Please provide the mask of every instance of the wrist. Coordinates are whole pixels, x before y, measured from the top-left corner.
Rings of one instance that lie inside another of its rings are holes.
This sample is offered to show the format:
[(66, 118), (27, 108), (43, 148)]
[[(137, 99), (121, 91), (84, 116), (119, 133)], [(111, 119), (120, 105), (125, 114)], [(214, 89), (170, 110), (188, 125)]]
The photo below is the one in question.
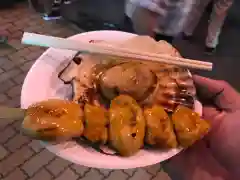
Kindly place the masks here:
[(216, 161), (216, 160), (208, 150), (203, 143), (199, 143), (194, 146), (188, 149), (176, 156), (172, 158), (168, 161), (163, 164), (163, 168), (165, 172), (169, 174), (169, 176), (174, 180), (176, 179), (179, 180), (229, 180), (234, 178), (230, 178), (230, 174), (226, 169), (222, 167), (218, 161)]

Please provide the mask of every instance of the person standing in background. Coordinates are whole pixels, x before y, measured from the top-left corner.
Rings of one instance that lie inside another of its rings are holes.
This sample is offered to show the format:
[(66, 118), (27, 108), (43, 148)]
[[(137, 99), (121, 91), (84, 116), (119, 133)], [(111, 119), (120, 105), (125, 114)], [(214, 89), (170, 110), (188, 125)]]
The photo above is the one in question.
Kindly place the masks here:
[(56, 20), (61, 19), (60, 8), (62, 4), (69, 4), (72, 2), (69, 0), (42, 0), (42, 1), (44, 8), (44, 12), (45, 10), (43, 17), (43, 19), (48, 21), (49, 20)]
[(207, 36), (205, 42), (205, 53), (210, 55), (214, 53), (218, 44), (219, 38), (220, 33), (226, 17), (229, 10), (233, 3), (233, 0), (197, 0), (195, 4), (193, 6), (192, 10), (189, 15), (188, 18), (186, 25), (184, 29), (184, 38), (187, 39), (191, 39), (192, 36), (195, 29), (198, 24), (200, 19), (208, 4), (212, 1), (213, 1), (213, 8), (209, 22)]
[(1, 35), (0, 33), (0, 44), (3, 44), (7, 43), (8, 37), (5, 35)]
[(43, 0), (44, 9), (45, 13), (43, 15), (43, 19), (46, 20), (56, 20), (61, 18), (60, 11), (60, 6), (62, 2), (62, 0)]
[(124, 25), (124, 31), (132, 33), (136, 33), (135, 32), (131, 18), (134, 11), (136, 7), (136, 5), (129, 0), (125, 0), (125, 12), (124, 23), (123, 27)]
[(125, 13), (128, 18), (131, 19), (133, 26), (135, 32), (140, 35), (148, 35), (152, 37), (157, 41), (161, 40), (165, 40), (170, 43), (172, 43), (173, 39), (180, 33), (182, 32), (188, 13), (191, 11), (192, 5), (196, 0), (127, 0), (126, 9)]

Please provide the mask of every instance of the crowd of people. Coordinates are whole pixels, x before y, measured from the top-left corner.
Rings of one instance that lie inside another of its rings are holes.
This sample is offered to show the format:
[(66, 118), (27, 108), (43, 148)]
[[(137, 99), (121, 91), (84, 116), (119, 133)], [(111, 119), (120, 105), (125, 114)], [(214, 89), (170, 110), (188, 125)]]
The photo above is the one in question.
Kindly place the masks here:
[[(205, 54), (213, 54), (215, 51), (219, 41), (219, 36), (226, 17), (230, 8), (232, 5), (234, 0), (125, 0), (126, 7), (125, 14), (126, 15), (125, 19), (127, 26), (131, 25), (130, 31), (139, 34), (152, 36), (156, 41), (162, 40), (166, 40), (171, 44), (175, 37), (180, 35), (186, 40), (191, 40), (194, 32), (198, 24), (200, 19), (209, 3), (213, 3), (212, 9), (209, 21), (208, 26), (207, 36), (205, 42)], [(59, 9), (61, 4), (67, 4), (72, 2), (69, 0), (42, 0), (44, 5), (45, 13), (42, 19), (49, 20), (62, 18), (61, 17)]]
[(191, 40), (194, 31), (198, 24), (200, 19), (206, 8), (209, 3), (213, 3), (213, 7), (209, 21), (208, 30), (207, 36), (205, 42), (205, 51), (208, 55), (214, 53), (218, 44), (218, 41), (221, 30), (228, 12), (233, 3), (233, 0), (127, 0), (126, 5), (126, 19), (130, 19), (132, 23), (134, 31), (138, 34), (148, 35), (153, 37), (157, 40), (165, 40), (172, 44), (173, 39), (180, 34), (183, 34), (184, 39)]

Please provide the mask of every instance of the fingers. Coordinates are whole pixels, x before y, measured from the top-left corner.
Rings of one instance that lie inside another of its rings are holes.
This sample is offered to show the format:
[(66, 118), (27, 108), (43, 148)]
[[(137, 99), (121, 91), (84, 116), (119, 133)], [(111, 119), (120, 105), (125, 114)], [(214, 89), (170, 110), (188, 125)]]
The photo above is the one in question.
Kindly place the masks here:
[(216, 104), (218, 108), (225, 110), (232, 110), (239, 109), (240, 107), (240, 97), (239, 93), (234, 90), (227, 82), (223, 81), (215, 80), (199, 76), (195, 75), (194, 74), (193, 79), (196, 85), (196, 87), (199, 93), (199, 96), (202, 96), (209, 99), (212, 99), (214, 104)]
[(215, 133), (222, 123), (222, 121), (226, 115), (226, 112), (224, 111), (220, 111), (213, 107), (212, 107), (207, 106), (203, 108), (203, 118), (209, 122), (210, 122), (211, 126), (211, 127), (210, 131), (207, 136), (203, 137), (205, 138), (205, 140), (211, 139), (212, 135), (213, 134)]
[(229, 172), (235, 172), (239, 171), (240, 163), (239, 158), (240, 160), (240, 155), (239, 151), (240, 147), (239, 141), (240, 143), (240, 136), (236, 135), (239, 134), (240, 121), (239, 120), (240, 114), (240, 110), (233, 113), (231, 113), (227, 115), (223, 120), (219, 119), (220, 122), (221, 120), (221, 124), (218, 129), (213, 130), (208, 140), (209, 144), (209, 146), (213, 155), (225, 168), (229, 170)]
[(207, 106), (203, 107), (203, 118), (205, 118), (207, 120), (211, 121), (215, 120), (222, 119), (225, 114), (225, 113), (224, 111), (220, 111), (214, 107), (210, 106)]

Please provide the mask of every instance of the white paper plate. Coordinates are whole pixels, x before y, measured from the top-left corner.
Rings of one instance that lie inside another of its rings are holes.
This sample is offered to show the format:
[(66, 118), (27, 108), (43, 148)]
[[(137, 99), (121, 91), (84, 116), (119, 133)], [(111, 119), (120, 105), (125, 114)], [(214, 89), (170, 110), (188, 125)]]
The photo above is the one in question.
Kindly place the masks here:
[[(62, 98), (66, 99), (71, 96), (71, 86), (63, 84), (58, 78), (58, 73), (65, 67), (76, 52), (68, 50), (60, 50), (51, 48), (44, 52), (41, 56), (35, 63), (30, 70), (27, 75), (22, 88), (21, 103), (22, 108), (26, 108), (33, 103), (51, 98)], [(105, 155), (95, 151), (95, 150), (78, 145), (74, 142), (67, 142), (65, 143), (56, 145), (52, 145), (44, 143), (43, 144), (47, 149), (57, 155), (74, 163), (90, 167), (109, 169), (127, 169), (148, 166), (161, 162), (175, 155), (181, 151), (181, 149), (172, 149), (167, 151), (155, 150), (141, 150), (134, 156), (127, 158)], [(70, 38), (72, 39), (87, 42), (91, 40), (120, 41), (124, 41), (136, 35), (118, 31), (94, 31), (76, 35)], [(195, 102), (195, 109), (200, 115), (202, 111), (202, 107), (199, 102)]]

